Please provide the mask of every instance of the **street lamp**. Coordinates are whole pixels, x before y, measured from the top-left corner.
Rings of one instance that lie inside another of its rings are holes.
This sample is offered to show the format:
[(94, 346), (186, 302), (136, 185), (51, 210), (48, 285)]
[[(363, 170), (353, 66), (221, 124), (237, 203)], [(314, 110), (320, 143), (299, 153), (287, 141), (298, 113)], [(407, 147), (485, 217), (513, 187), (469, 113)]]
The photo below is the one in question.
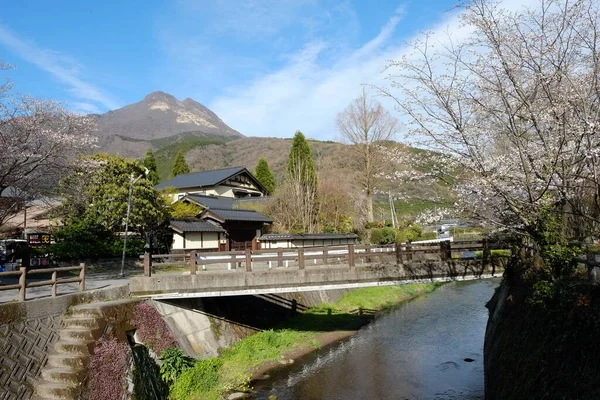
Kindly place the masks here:
[(145, 176), (149, 175), (149, 171), (146, 167), (143, 174), (139, 175), (135, 180), (133, 172), (130, 177), (130, 184), (128, 200), (126, 216), (125, 235), (124, 239), (122, 259), (120, 276), (123, 277), (125, 276), (125, 265), (126, 249), (128, 233), (128, 226), (130, 215), (131, 208), (132, 196), (133, 185), (140, 179)]

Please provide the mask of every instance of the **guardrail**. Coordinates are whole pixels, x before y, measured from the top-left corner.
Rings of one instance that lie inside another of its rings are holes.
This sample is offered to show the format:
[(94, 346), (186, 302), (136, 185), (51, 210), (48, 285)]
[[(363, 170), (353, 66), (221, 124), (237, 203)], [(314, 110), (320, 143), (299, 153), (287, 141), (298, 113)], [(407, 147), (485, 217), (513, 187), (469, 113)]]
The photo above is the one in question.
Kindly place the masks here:
[[(82, 263), (78, 266), (36, 269), (29, 269), (25, 267), (20, 267), (18, 271), (0, 272), (0, 277), (19, 276), (19, 284), (0, 285), (0, 291), (14, 290), (18, 289), (19, 293), (17, 299), (20, 301), (26, 301), (26, 292), (28, 288), (47, 286), (51, 286), (51, 297), (57, 297), (57, 286), (61, 284), (74, 283), (79, 283), (79, 291), (85, 291), (85, 264)], [(41, 281), (27, 282), (28, 276), (41, 275), (46, 274), (52, 274), (51, 279)], [(70, 271), (79, 271), (78, 277), (68, 278), (58, 278), (58, 272), (68, 272)]]
[[(151, 255), (147, 253), (143, 256), (144, 262), (144, 276), (151, 276), (153, 260), (166, 260), (182, 265), (190, 265), (190, 274), (197, 274), (199, 265), (201, 270), (206, 270), (208, 265), (221, 264), (227, 264), (229, 271), (244, 266), (247, 272), (253, 271), (253, 264), (260, 262), (266, 263), (269, 269), (276, 267), (288, 267), (290, 262), (294, 262), (300, 270), (305, 269), (308, 262), (312, 261), (315, 265), (319, 260), (325, 265), (335, 262), (347, 263), (349, 267), (353, 267), (358, 261), (362, 260), (367, 263), (378, 257), (393, 257), (397, 265), (414, 261), (427, 260), (447, 261), (460, 259), (460, 253), (478, 251), (482, 251), (481, 260), (484, 267), (491, 263), (491, 250), (502, 249), (508, 249), (504, 244), (485, 240), (479, 241), (464, 241), (454, 242), (446, 241), (435, 243), (408, 243), (384, 245), (348, 245), (336, 246), (288, 248), (219, 252), (203, 252), (193, 251), (186, 253), (162, 254)], [(179, 263), (174, 260), (182, 260)]]

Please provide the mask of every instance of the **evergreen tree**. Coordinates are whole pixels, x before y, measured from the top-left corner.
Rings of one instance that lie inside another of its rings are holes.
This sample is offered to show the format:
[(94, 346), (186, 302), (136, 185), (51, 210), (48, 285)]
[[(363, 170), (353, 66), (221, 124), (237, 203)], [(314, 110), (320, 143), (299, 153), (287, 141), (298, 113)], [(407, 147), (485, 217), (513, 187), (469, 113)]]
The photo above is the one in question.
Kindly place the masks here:
[(275, 178), (268, 165), (267, 161), (264, 157), (260, 157), (255, 171), (255, 175), (257, 179), (267, 190), (269, 194), (273, 194), (275, 189)]
[(157, 165), (155, 157), (152, 150), (149, 148), (142, 162), (143, 166), (149, 170), (148, 178), (152, 183), (153, 185), (157, 185), (159, 182), (159, 176), (157, 170)]
[(316, 227), (317, 208), (317, 179), (309, 146), (304, 136), (301, 132), (297, 131), (294, 137), (288, 160), (285, 192), (287, 193), (285, 201), (287, 208), (294, 216), (290, 224), (291, 229), (296, 232), (313, 232)]
[(189, 167), (186, 162), (183, 150), (180, 150), (177, 154), (173, 165), (171, 171), (171, 177), (176, 177), (176, 176), (189, 173), (190, 171)]
[(309, 146), (302, 132), (298, 131), (295, 134), (289, 156), (287, 167), (287, 173), (288, 179), (296, 180), (299, 181), (308, 188), (312, 190), (316, 190), (317, 180), (312, 157)]

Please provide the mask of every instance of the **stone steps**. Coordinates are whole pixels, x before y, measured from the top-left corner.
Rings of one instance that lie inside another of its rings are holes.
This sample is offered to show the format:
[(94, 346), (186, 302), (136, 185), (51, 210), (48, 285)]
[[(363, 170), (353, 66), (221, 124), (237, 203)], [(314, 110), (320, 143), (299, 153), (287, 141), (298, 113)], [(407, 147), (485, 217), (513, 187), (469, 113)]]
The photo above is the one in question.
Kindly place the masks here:
[(84, 369), (88, 363), (91, 355), (77, 354), (55, 354), (57, 353), (48, 355), (48, 361), (45, 368), (68, 368), (76, 370)]
[(69, 328), (87, 328), (91, 330), (98, 329), (99, 325), (97, 319), (93, 317), (87, 316), (74, 316), (64, 320), (64, 325)]
[(99, 309), (73, 307), (69, 316), (63, 319), (63, 327), (59, 332), (59, 339), (55, 344), (41, 373), (42, 379), (36, 387), (35, 399), (58, 400), (75, 400), (79, 398), (82, 384), (93, 349), (94, 339), (94, 331), (100, 328), (99, 319), (103, 318)]
[(42, 377), (46, 382), (53, 383), (63, 383), (75, 385), (79, 384), (82, 380), (85, 371), (83, 368), (63, 367), (56, 367), (54, 368), (45, 368), (42, 372)]
[(69, 341), (76, 340), (93, 341), (94, 339), (92, 332), (87, 328), (75, 327), (70, 328), (65, 328), (61, 329), (58, 333), (61, 340)]
[(91, 354), (89, 346), (93, 344), (93, 341), (85, 340), (72, 339), (70, 340), (59, 340), (55, 343), (54, 348), (58, 354), (78, 354), (87, 355)]
[(36, 386), (36, 399), (50, 399), (65, 400), (76, 399), (78, 398), (79, 388), (71, 384), (64, 383), (46, 382), (42, 382)]
[(77, 400), (81, 394), (82, 386), (93, 351), (94, 341), (101, 335), (100, 327), (105, 325), (103, 310), (108, 307), (117, 308), (121, 305), (127, 305), (138, 300), (125, 299), (108, 302), (85, 304), (71, 307), (62, 322), (62, 328), (58, 331), (59, 338), (48, 356), (47, 362), (41, 371), (42, 379), (36, 386), (36, 392), (32, 399), (36, 400)]

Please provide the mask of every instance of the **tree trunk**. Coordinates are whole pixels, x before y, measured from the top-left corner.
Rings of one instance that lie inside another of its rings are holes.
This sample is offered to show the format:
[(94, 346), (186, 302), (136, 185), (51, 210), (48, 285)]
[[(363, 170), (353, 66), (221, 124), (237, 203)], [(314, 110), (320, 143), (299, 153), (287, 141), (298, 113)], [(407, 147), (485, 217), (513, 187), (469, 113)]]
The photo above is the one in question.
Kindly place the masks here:
[(367, 217), (368, 222), (373, 222), (374, 220), (373, 207), (373, 196), (371, 192), (367, 191), (366, 197)]

